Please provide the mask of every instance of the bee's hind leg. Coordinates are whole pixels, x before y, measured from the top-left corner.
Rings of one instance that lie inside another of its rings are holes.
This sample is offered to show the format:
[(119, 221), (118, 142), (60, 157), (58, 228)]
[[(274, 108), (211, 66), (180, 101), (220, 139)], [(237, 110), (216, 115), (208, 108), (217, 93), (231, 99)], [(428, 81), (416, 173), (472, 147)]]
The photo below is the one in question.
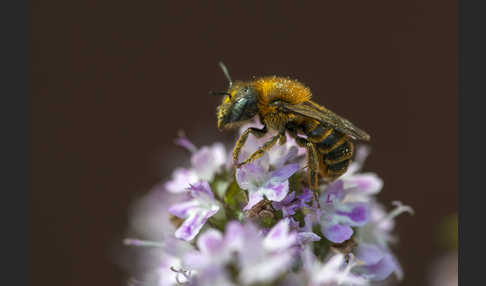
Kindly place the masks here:
[(267, 132), (267, 129), (265, 125), (264, 128), (260, 129), (252, 127), (247, 129), (241, 134), (236, 143), (232, 154), (234, 164), (237, 165), (239, 155), (241, 151), (241, 150), (245, 143), (250, 133), (254, 136), (258, 138), (260, 138), (264, 136)]
[(309, 168), (308, 175), (308, 181), (309, 185), (312, 189), (316, 190), (318, 186), (318, 178), (319, 162), (318, 153), (314, 145), (314, 144), (303, 138), (296, 136), (295, 138), (296, 142), (298, 145), (307, 149), (308, 158), (307, 159), (307, 163)]

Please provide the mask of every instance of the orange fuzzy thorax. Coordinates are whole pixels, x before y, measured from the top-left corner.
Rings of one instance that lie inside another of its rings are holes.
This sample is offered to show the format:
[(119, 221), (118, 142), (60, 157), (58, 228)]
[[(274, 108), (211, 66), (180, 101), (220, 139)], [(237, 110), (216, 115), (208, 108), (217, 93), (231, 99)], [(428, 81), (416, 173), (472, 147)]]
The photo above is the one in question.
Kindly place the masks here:
[(272, 76), (273, 77), (263, 77), (252, 82), (253, 87), (259, 92), (258, 108), (264, 117), (268, 113), (276, 112), (274, 107), (270, 107), (268, 106), (272, 101), (279, 100), (294, 104), (298, 104), (307, 101), (311, 99), (311, 94), (310, 89), (299, 82), (288, 78)]

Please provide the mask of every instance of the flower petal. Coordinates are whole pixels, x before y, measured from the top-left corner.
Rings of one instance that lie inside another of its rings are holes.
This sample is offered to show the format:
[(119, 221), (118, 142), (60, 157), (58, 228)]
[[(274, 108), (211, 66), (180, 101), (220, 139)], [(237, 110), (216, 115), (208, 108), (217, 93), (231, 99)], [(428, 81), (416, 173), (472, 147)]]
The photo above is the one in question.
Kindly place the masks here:
[(291, 160), (297, 156), (298, 151), (297, 147), (293, 146), (289, 147), (288, 149), (287, 144), (285, 145), (278, 145), (274, 147), (268, 152), (269, 156), (269, 160), (270, 164), (276, 168), (280, 168), (281, 167), (287, 162)]
[(285, 198), (289, 190), (289, 184), (288, 180), (283, 182), (274, 184), (276, 183), (269, 182), (262, 187), (259, 191), (260, 192), (266, 196), (269, 200), (274, 201), (280, 202), (281, 201)]
[(297, 235), (297, 239), (300, 244), (305, 244), (307, 243), (321, 240), (321, 237), (318, 235), (312, 232), (298, 232)]
[(365, 272), (369, 275), (369, 279), (373, 280), (374, 281), (380, 281), (384, 280), (397, 269), (397, 265), (396, 265), (394, 260), (390, 254), (386, 253), (383, 258), (378, 263), (371, 265), (361, 266)]
[(245, 266), (239, 276), (239, 280), (245, 285), (254, 284), (252, 283), (260, 282), (264, 283), (269, 282), (281, 275), (285, 271), (291, 266), (294, 256), (294, 251), (289, 251), (285, 252), (281, 252), (275, 255), (270, 256), (260, 263), (256, 263)]
[(194, 183), (194, 184), (190, 186), (189, 190), (191, 191), (191, 195), (195, 198), (215, 199), (214, 198), (214, 196), (211, 190), (209, 183), (205, 181), (201, 181), (201, 182)]
[(322, 231), (323, 235), (329, 240), (335, 243), (342, 243), (352, 237), (353, 231), (351, 227), (347, 225), (337, 224), (326, 227), (322, 227), (321, 231)]
[(277, 202), (277, 204), (288, 204), (292, 202), (295, 198), (295, 192), (292, 192), (288, 194), (285, 198), (285, 199), (280, 202)]
[(360, 192), (365, 194), (370, 195), (376, 194), (380, 192), (383, 186), (383, 180), (373, 173), (367, 173), (363, 174), (355, 175), (349, 177), (345, 179), (345, 188), (356, 188)]
[(225, 238), (225, 242), (228, 249), (228, 250), (232, 251), (236, 251), (241, 250), (244, 242), (244, 229), (243, 227), (239, 222), (235, 221), (231, 221), (226, 225)]
[(203, 146), (196, 152), (192, 155), (191, 159), (191, 163), (193, 167), (196, 171), (201, 179), (206, 180), (212, 180), (212, 178), (214, 171), (212, 168), (212, 161), (213, 159), (211, 151), (209, 147), (207, 146)]
[(201, 210), (203, 211), (196, 212), (189, 215), (189, 216), (175, 232), (175, 237), (184, 240), (189, 241), (193, 239), (199, 232), (205, 223), (206, 223), (207, 219), (216, 213), (216, 211), (211, 211)]
[(305, 204), (306, 202), (310, 202), (313, 198), (314, 194), (313, 191), (307, 188), (304, 188), (302, 194), (301, 194), (297, 197), (300, 202), (300, 206), (302, 207), (306, 206)]
[(270, 229), (270, 230), (263, 240), (263, 245), (268, 251), (284, 250), (296, 243), (297, 237), (295, 232), (289, 233), (289, 219), (283, 219)]
[(270, 180), (273, 182), (282, 182), (286, 180), (290, 177), (296, 172), (297, 172), (299, 168), (299, 164), (295, 163), (293, 164), (289, 164), (282, 167), (270, 173)]
[(198, 181), (198, 178), (195, 172), (191, 170), (182, 168), (177, 168), (174, 172), (172, 176), (172, 179), (164, 184), (165, 189), (170, 192), (175, 193), (180, 193), (187, 192), (187, 188), (189, 188), (191, 184), (192, 184)]
[(307, 258), (307, 259), (312, 261), (310, 262), (318, 267), (313, 274), (312, 272), (311, 278), (313, 283), (310, 285), (324, 285), (328, 284), (333, 285), (329, 282), (335, 282), (340, 274), (340, 268), (345, 264), (345, 260), (344, 255), (339, 253), (332, 256), (323, 264), (316, 261), (312, 262), (315, 258), (310, 255), (311, 259)]
[(176, 144), (186, 149), (192, 153), (196, 152), (197, 150), (197, 148), (187, 137), (183, 136), (179, 136), (175, 141)]
[(345, 223), (349, 224), (353, 226), (361, 226), (367, 223), (369, 219), (370, 215), (369, 205), (364, 203), (347, 203), (343, 204), (339, 204), (336, 211), (335, 215), (340, 216), (339, 220), (341, 223)]
[(199, 202), (195, 200), (191, 200), (185, 202), (179, 203), (172, 206), (168, 209), (168, 212), (180, 218), (186, 218), (191, 212), (191, 210), (195, 210), (199, 205)]
[(363, 244), (363, 243), (358, 245), (356, 249), (356, 257), (367, 265), (372, 265), (377, 263), (384, 258), (385, 253), (380, 249), (377, 246), (369, 244)]
[(213, 165), (218, 166), (218, 167), (224, 165), (226, 162), (227, 156), (226, 149), (223, 144), (219, 143), (216, 143), (211, 146), (211, 149), (213, 157)]
[(314, 213), (314, 211), (305, 215), (304, 220), (304, 227), (301, 229), (307, 231), (312, 231), (313, 226), (318, 223), (319, 214), (318, 214), (316, 210)]
[[(209, 259), (208, 261), (208, 256), (200, 252), (193, 251), (185, 254), (182, 259), (185, 265), (189, 266), (190, 268), (195, 270), (197, 269), (201, 269), (209, 265), (210, 263)], [(173, 285), (175, 284), (171, 284), (169, 285)]]
[(220, 231), (214, 229), (210, 229), (201, 234), (197, 241), (197, 245), (199, 249), (202, 253), (206, 255), (210, 255), (214, 254), (220, 250), (223, 246), (223, 236)]
[[(171, 266), (177, 269), (181, 267), (181, 259), (170, 255), (163, 255), (162, 260), (159, 264), (156, 270), (157, 278), (157, 286), (172, 286), (178, 277), (178, 273), (171, 270)], [(187, 279), (183, 276), (179, 274), (181, 283), (187, 282)]]
[(259, 202), (263, 199), (263, 195), (258, 192), (250, 192), (249, 195), (249, 200), (248, 204), (242, 209), (245, 211), (250, 209)]
[(226, 152), (223, 144), (217, 143), (210, 147), (206, 146), (200, 148), (197, 152), (193, 153), (191, 159), (191, 163), (194, 169), (198, 175), (201, 179), (211, 181), (216, 173), (219, 172), (222, 166), (225, 165), (226, 159)]
[(282, 213), (283, 217), (287, 217), (291, 216), (295, 214), (297, 209), (300, 207), (298, 203), (297, 202), (292, 204), (291, 204), (282, 208)]
[(332, 204), (343, 199), (345, 195), (344, 192), (344, 184), (342, 180), (338, 180), (331, 183), (327, 186), (325, 190), (322, 194), (319, 199), (321, 205)]
[(294, 201), (295, 197), (295, 192), (291, 192), (287, 194), (287, 195), (283, 200), (279, 202), (277, 201), (272, 202), (272, 205), (275, 210), (282, 210), (282, 213), (283, 217), (288, 217), (295, 214), (296, 210), (300, 207), (300, 202), (298, 201)]
[(236, 176), (236, 180), (240, 188), (246, 190), (256, 190), (264, 179), (265, 169), (261, 166), (253, 163), (249, 163), (242, 166), (241, 168), (237, 168), (235, 176)]

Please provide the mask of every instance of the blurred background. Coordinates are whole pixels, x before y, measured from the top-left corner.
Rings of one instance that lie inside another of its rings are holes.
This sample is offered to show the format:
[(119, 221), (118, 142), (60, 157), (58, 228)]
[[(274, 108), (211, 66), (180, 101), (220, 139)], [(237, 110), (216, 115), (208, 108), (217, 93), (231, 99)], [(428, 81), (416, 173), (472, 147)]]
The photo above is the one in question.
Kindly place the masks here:
[(130, 205), (161, 180), (168, 178), (174, 168), (188, 163), (188, 154), (172, 142), (181, 129), (199, 146), (222, 140), (230, 145), (235, 133), (220, 133), (216, 127), (215, 110), (221, 98), (208, 96), (208, 91), (226, 89), (226, 80), (216, 63), (221, 59), (226, 63), (234, 79), (246, 79), (255, 76), (275, 74), (299, 79), (311, 88), (315, 100), (360, 126), (372, 135), (372, 151), (364, 170), (376, 172), (386, 183), (379, 199), (390, 207), (390, 201), (399, 200), (415, 209), (415, 216), (402, 215), (398, 218), (396, 232), (400, 240), (394, 249), (406, 272), (402, 285), (430, 285), (430, 269), (436, 260), (450, 252), (457, 225), (450, 218), (457, 210), (457, 2), (452, 0), (390, 1), (314, 1), (305, 3), (285, 1), (200, 1), (141, 1), (86, 0), (82, 1), (31, 0), (30, 78), (31, 106), (30, 280), (35, 285), (123, 285), (127, 276), (117, 261), (120, 252), (124, 251), (121, 241), (128, 225)]

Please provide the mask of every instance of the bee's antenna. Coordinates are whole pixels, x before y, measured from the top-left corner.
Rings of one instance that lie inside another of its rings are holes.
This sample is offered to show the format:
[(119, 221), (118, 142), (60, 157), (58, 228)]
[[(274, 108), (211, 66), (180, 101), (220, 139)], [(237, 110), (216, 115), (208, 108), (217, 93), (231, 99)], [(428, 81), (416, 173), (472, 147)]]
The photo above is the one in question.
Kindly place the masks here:
[(231, 100), (231, 94), (227, 92), (220, 92), (210, 91), (209, 93), (210, 95), (217, 96), (228, 95), (230, 98)]
[(229, 83), (229, 89), (233, 88), (232, 87), (233, 82), (230, 76), (227, 68), (223, 62), (221, 61), (220, 60), (219, 65), (221, 68)]

